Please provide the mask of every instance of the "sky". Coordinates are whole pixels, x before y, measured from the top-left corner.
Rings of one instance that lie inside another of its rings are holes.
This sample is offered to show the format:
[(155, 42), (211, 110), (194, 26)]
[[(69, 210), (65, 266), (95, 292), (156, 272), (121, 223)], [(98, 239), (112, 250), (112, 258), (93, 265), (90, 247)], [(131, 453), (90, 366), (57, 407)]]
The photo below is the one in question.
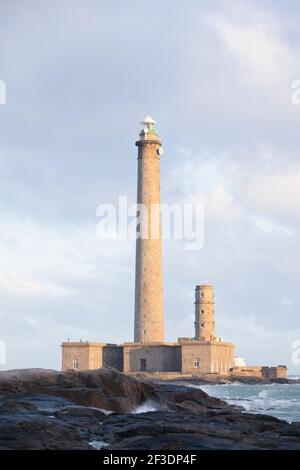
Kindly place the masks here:
[(142, 118), (148, 113), (155, 118), (165, 152), (161, 159), (161, 198), (164, 203), (201, 203), (205, 208), (203, 248), (198, 251), (187, 251), (182, 240), (163, 240), (165, 321), (167, 341), (194, 334), (194, 285), (208, 283), (215, 285), (217, 334), (236, 344), (236, 356), (243, 356), (248, 364), (288, 365), (290, 373), (300, 374), (300, 365), (292, 362), (293, 344), (300, 339), (300, 168), (299, 145), (300, 105), (292, 104), (292, 82), (300, 79), (300, 5), (275, 1), (246, 1), (112, 0), (6, 1), (0, 0), (0, 79), (6, 84), (6, 104), (0, 104), (0, 340), (6, 349), (6, 361), (0, 367), (4, 369), (29, 367), (60, 368), (60, 345), (65, 339), (115, 342), (132, 341), (133, 335), (135, 245), (132, 240), (99, 240), (96, 235), (98, 205), (105, 203), (116, 204), (120, 195), (125, 195), (134, 204), (136, 193), (137, 150), (135, 146)]

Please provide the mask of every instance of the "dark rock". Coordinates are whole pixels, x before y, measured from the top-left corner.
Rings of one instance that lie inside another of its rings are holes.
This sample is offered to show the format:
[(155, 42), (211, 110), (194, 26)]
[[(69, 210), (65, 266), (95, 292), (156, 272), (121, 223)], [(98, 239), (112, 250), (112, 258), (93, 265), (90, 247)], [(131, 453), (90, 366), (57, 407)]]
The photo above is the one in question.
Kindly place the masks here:
[(0, 390), (4, 392), (15, 393), (44, 393), (65, 398), (72, 401), (77, 404), (85, 406), (92, 406), (114, 411), (132, 411), (141, 403), (155, 394), (155, 386), (149, 383), (145, 383), (134, 379), (111, 369), (104, 368), (93, 371), (83, 371), (77, 372), (72, 370), (64, 372), (59, 372), (51, 370), (35, 369), (14, 370), (0, 373)]
[(29, 420), (12, 420), (4, 423), (0, 420), (0, 449), (13, 449), (17, 450), (26, 449), (85, 449), (89, 448), (88, 444), (82, 440), (79, 432), (74, 428), (67, 427), (43, 418), (36, 418)]
[[(93, 371), (75, 372), (76, 371), (61, 372), (42, 370), (9, 371), (0, 374), (0, 388), (2, 403), (0, 403), (0, 449), (91, 449), (91, 443), (111, 449), (191, 450), (202, 449), (300, 449), (300, 423), (289, 424), (276, 418), (268, 416), (241, 412), (241, 408), (228, 405), (224, 401), (214, 398), (197, 388), (187, 387), (181, 383), (151, 382), (147, 379), (138, 380), (111, 369), (101, 369)], [(135, 413), (136, 407), (148, 403), (158, 411), (142, 413)], [(112, 410), (113, 414), (108, 414), (106, 410)]]
[(21, 413), (36, 412), (38, 409), (34, 404), (29, 402), (10, 399), (1, 404), (0, 405), (0, 414), (5, 413)]
[(55, 412), (54, 415), (55, 416), (59, 418), (63, 419), (71, 417), (81, 417), (88, 418), (105, 419), (107, 415), (100, 410), (95, 408), (91, 408), (82, 406), (70, 406)]

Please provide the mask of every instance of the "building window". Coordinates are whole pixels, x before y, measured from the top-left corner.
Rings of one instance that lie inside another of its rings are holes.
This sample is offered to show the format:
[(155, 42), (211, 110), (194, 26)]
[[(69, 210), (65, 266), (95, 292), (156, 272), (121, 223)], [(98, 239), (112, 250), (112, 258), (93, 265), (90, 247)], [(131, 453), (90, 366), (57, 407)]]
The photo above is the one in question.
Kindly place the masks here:
[(75, 369), (79, 369), (79, 360), (77, 359), (73, 359), (72, 364), (72, 368)]
[(194, 368), (198, 368), (199, 370), (200, 366), (200, 363), (199, 358), (195, 358), (194, 361)]
[(204, 314), (204, 310), (201, 310), (201, 313)]
[(140, 361), (140, 370), (142, 371), (146, 371), (147, 366), (146, 361), (146, 359), (142, 358)]

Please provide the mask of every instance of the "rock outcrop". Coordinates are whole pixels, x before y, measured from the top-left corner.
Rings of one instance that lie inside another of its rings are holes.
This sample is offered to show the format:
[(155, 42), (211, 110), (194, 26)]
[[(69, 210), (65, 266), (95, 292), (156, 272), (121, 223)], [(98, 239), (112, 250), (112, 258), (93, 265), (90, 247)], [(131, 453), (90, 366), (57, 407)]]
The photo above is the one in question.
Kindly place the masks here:
[(58, 397), (62, 397), (80, 405), (97, 407), (115, 411), (131, 411), (144, 401), (152, 397), (155, 392), (155, 387), (150, 383), (139, 381), (120, 373), (113, 369), (104, 368), (94, 371), (75, 371), (71, 370), (64, 372), (40, 369), (33, 369), (13, 370), (0, 373), (0, 391), (12, 393), (32, 393), (45, 394)]
[(0, 449), (151, 449), (155, 450), (224, 449), (300, 449), (300, 423), (290, 424), (269, 416), (244, 413), (241, 408), (230, 406), (221, 400), (208, 396), (203, 390), (188, 387), (184, 385), (138, 380), (111, 369), (79, 372), (71, 371), (63, 372), (36, 370), (0, 372)]

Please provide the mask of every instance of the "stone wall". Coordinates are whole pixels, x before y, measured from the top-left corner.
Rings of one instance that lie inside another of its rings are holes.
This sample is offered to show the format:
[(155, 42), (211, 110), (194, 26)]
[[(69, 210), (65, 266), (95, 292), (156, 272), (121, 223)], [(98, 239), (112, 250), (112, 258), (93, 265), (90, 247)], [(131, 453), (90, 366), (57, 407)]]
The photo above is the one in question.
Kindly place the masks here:
[(103, 349), (103, 366), (106, 367), (112, 367), (120, 371), (123, 371), (123, 347), (121, 346), (111, 344), (107, 344)]
[(211, 345), (211, 366), (210, 373), (219, 373), (224, 374), (222, 373), (228, 374), (231, 368), (234, 367), (235, 345), (231, 343), (223, 342), (212, 342)]
[(147, 345), (136, 343), (128, 343), (123, 346), (124, 350), (124, 372), (150, 371), (164, 372), (162, 371), (176, 372), (176, 371), (180, 372), (181, 368), (181, 363), (180, 346), (176, 344), (159, 344)]
[(189, 341), (174, 343), (154, 343), (150, 344), (138, 343), (126, 343), (122, 345), (82, 342), (66, 342), (62, 344), (62, 370), (71, 369), (83, 370), (88, 369), (95, 369), (103, 366), (108, 367), (112, 367), (125, 372), (177, 372), (185, 374), (200, 375), (204, 373), (227, 373), (229, 369), (233, 366), (234, 346), (230, 343), (195, 341)]
[(207, 343), (203, 342), (192, 342), (188, 343), (181, 343), (181, 351), (182, 367), (181, 371), (184, 373), (195, 374), (195, 375), (206, 372), (210, 372), (211, 354), (211, 349)]
[(231, 372), (232, 375), (237, 376), (243, 376), (258, 377), (262, 377), (262, 367), (260, 366), (244, 366), (242, 367), (233, 367), (230, 372)]
[(181, 342), (182, 369), (182, 373), (189, 373), (194, 375), (206, 373), (228, 373), (229, 369), (234, 365), (234, 345), (230, 343), (220, 342), (214, 342), (195, 341), (191, 342)]
[(231, 373), (232, 375), (237, 376), (261, 377), (268, 379), (279, 378), (287, 378), (287, 367), (281, 365), (276, 367), (262, 366), (252, 366), (236, 367), (232, 368)]
[(102, 367), (102, 349), (104, 345), (103, 343), (77, 342), (64, 342), (62, 345), (62, 370), (73, 369), (79, 370), (96, 369)]
[(286, 366), (278, 365), (280, 366), (270, 367), (262, 367), (262, 376), (266, 378), (272, 379), (273, 378), (286, 378), (287, 376), (287, 368)]
[(280, 365), (276, 367), (277, 378), (287, 378), (287, 366), (283, 365), (283, 366)]

